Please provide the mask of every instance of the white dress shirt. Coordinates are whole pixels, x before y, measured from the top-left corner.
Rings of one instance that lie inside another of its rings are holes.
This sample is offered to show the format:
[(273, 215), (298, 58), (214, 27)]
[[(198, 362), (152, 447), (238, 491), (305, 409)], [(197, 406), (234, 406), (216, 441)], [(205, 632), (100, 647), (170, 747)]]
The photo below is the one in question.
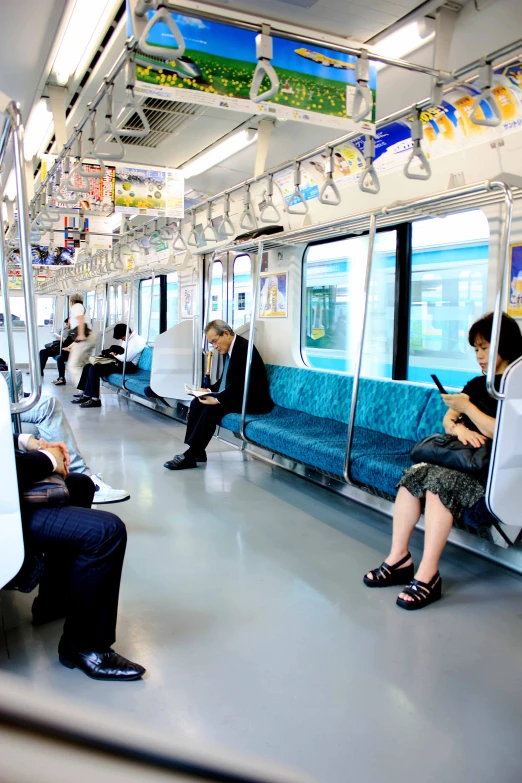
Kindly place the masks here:
[[(18, 434), (18, 449), (23, 452), (27, 452), (27, 445), (30, 438), (34, 437), (29, 434)], [(45, 454), (51, 461), (53, 466), (53, 471), (56, 471), (57, 467), (57, 462), (53, 454), (49, 451), (45, 449), (39, 449), (40, 452)]]

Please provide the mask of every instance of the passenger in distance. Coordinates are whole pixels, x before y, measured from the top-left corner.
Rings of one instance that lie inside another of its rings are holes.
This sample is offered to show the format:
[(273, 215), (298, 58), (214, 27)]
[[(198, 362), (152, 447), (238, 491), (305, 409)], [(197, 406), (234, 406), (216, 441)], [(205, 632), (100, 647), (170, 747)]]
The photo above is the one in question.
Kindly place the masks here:
[[(70, 343), (67, 340), (70, 329), (69, 328), (69, 320), (68, 318), (63, 321), (62, 336), (56, 335), (57, 339), (48, 344), (39, 352), (40, 360), (41, 375), (43, 376), (49, 358), (55, 358), (58, 365), (58, 359), (62, 354), (67, 362), (68, 357), (68, 352), (61, 354), (64, 348), (67, 348)], [(60, 373), (58, 379), (60, 381)], [(64, 384), (56, 384), (60, 386)]]
[(96, 340), (92, 331), (92, 325), (90, 316), (83, 303), (83, 295), (79, 293), (70, 296), (70, 326), (75, 338), (70, 347), (68, 366), (70, 376), (73, 383), (77, 384), (80, 378), (82, 369), (87, 362), (89, 357), (95, 348)]
[[(204, 329), (208, 341), (224, 358), (223, 372), (220, 379), (210, 387), (208, 397), (196, 398), (191, 402), (185, 440), (189, 447), (187, 451), (174, 457), (163, 465), (170, 470), (180, 470), (198, 467), (197, 462), (206, 462), (207, 458), (205, 450), (213, 435), (216, 427), (226, 413), (241, 411), (242, 406), (247, 358), (248, 342), (245, 338), (235, 334), (231, 326), (222, 320), (213, 320)], [(269, 394), (266, 372), (261, 356), (254, 345), (253, 351), (247, 408), (248, 413), (268, 413), (274, 406)]]
[[(383, 587), (407, 584), (397, 599), (398, 606), (408, 610), (417, 610), (441, 598), (442, 583), (439, 571), (439, 561), (454, 521), (459, 521), (467, 508), (471, 508), (483, 498), (485, 493), (485, 481), (473, 475), (434, 465), (420, 463), (406, 470), (400, 482), (394, 509), (392, 544), (390, 552), (381, 566), (364, 575), (364, 583), (369, 587)], [(490, 313), (472, 325), (467, 339), (474, 350), (483, 374), (468, 382), (461, 393), (441, 395), (448, 409), (442, 424), (446, 433), (454, 435), (464, 444), (478, 448), (494, 435), (497, 402), (487, 392), (485, 374), (487, 370), (493, 319)], [(502, 376), (510, 364), (522, 355), (522, 336), (515, 320), (503, 313), (502, 318), (495, 381), (495, 387), (499, 389)], [(410, 538), (424, 506), (425, 532), (423, 557), (416, 572), (408, 549)]]
[[(110, 356), (114, 360), (110, 363), (87, 363), (83, 368), (80, 380), (77, 387), (81, 392), (74, 397), (73, 404), (79, 404), (81, 408), (94, 408), (101, 407), (100, 390), (100, 378), (109, 376), (111, 373), (123, 373), (123, 353), (109, 352)], [(127, 349), (126, 376), (137, 372), (139, 359), (146, 343), (144, 338), (134, 331), (130, 330)], [(125, 344), (127, 337), (127, 324), (119, 323), (114, 328), (113, 336), (115, 340)], [(113, 346), (118, 349), (122, 346)]]
[[(127, 537), (124, 523), (115, 514), (90, 509), (94, 494), (94, 485), (88, 477), (81, 474), (68, 474), (68, 454), (64, 444), (45, 444), (45, 448), (31, 436), (14, 435), (17, 477), (19, 486), (27, 560), (33, 553), (44, 554), (43, 572), (40, 576), (39, 594), (33, 605), (33, 621), (36, 626), (65, 616), (65, 622), (58, 649), (60, 662), (68, 668), (79, 668), (92, 679), (127, 681), (141, 678), (146, 669), (114, 652), (111, 647), (115, 640), (119, 590)], [(24, 505), (22, 493), (32, 485), (48, 477), (54, 473), (65, 479), (69, 494), (70, 505), (58, 507)], [(17, 584), (16, 576), (11, 585), (27, 591), (27, 587)], [(22, 577), (24, 566), (17, 577)]]

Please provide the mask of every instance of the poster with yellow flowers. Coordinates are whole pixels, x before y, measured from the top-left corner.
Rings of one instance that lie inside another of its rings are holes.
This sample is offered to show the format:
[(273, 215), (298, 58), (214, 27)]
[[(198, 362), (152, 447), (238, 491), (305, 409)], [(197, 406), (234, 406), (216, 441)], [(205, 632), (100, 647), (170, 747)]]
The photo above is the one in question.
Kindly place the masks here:
[(184, 180), (183, 173), (177, 169), (156, 168), (144, 166), (130, 166), (123, 164), (117, 164), (115, 175), (115, 211), (131, 215), (136, 214), (151, 216), (162, 216), (174, 218), (182, 218), (184, 214)]
[[(355, 57), (323, 46), (306, 46), (298, 40), (272, 35), (273, 55), (271, 62), (280, 83), (275, 95), (258, 104), (250, 99), (250, 90), (256, 65), (256, 32), (219, 22), (201, 19), (173, 12), (172, 16), (180, 34), (175, 37), (165, 22), (158, 22), (151, 28), (147, 40), (150, 47), (172, 48), (173, 58), (169, 61), (136, 50), (137, 93), (173, 101), (194, 103), (226, 109), (260, 114), (347, 130), (374, 132), (376, 87), (376, 67), (371, 63), (368, 85), (372, 91), (373, 107), (365, 123), (356, 125), (350, 116), (355, 86)], [(270, 82), (266, 75), (259, 89), (259, 94), (269, 89)]]

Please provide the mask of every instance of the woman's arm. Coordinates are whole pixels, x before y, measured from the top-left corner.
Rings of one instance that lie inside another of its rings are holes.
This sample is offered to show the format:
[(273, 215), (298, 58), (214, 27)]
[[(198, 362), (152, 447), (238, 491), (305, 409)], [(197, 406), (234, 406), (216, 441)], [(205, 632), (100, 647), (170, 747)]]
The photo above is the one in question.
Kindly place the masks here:
[[(469, 396), (463, 392), (459, 394), (443, 394), (442, 398), (444, 402), (450, 409), (444, 419), (444, 423), (450, 413), (465, 414), (477, 427), (482, 434), (489, 438), (493, 438), (495, 427), (495, 418), (488, 415), (479, 410), (470, 400)], [(462, 425), (453, 425), (456, 429)], [(451, 432), (451, 434), (458, 434), (458, 432)]]

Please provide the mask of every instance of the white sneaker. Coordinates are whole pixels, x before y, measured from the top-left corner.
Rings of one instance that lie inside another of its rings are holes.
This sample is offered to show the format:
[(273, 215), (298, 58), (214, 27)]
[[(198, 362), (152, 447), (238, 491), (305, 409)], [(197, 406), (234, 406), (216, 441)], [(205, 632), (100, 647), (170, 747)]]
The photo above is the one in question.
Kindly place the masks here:
[(123, 489), (115, 489), (111, 487), (101, 479), (101, 474), (98, 474), (90, 476), (96, 487), (93, 503), (96, 504), (105, 504), (121, 502), (130, 498), (130, 493)]

